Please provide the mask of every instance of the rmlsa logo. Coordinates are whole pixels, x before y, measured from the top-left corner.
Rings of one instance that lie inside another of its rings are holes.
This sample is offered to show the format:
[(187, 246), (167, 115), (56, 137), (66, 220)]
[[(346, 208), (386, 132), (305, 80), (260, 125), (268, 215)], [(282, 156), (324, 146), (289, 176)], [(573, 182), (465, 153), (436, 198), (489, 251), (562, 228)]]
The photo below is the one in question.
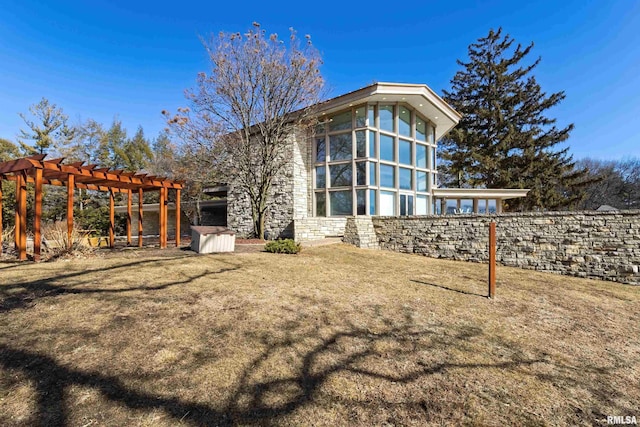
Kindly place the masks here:
[(612, 425), (612, 424), (619, 425), (637, 425), (637, 421), (636, 416), (607, 416), (607, 424)]

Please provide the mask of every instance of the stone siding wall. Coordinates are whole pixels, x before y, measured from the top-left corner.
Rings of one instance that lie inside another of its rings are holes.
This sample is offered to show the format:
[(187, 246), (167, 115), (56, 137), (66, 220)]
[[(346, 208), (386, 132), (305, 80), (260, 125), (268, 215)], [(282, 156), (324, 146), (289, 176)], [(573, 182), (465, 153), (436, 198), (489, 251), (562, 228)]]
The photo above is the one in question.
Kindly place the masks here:
[[(609, 280), (632, 284), (640, 284), (640, 210), (612, 212), (560, 212), (487, 215), (455, 215), (416, 217), (373, 217), (372, 220), (377, 238), (381, 248), (400, 252), (424, 254), (431, 257), (482, 262), (488, 261), (488, 223), (493, 220), (497, 222), (497, 261), (504, 265), (590, 278)], [(345, 235), (345, 241), (357, 239), (353, 236)], [(353, 234), (356, 227), (346, 230)]]
[[(293, 237), (294, 198), (293, 185), (294, 167), (295, 161), (289, 161), (272, 182), (268, 204), (268, 209), (265, 221), (265, 233), (269, 239), (286, 238)], [(246, 194), (234, 181), (228, 183), (229, 189), (227, 195), (227, 227), (236, 232), (238, 238), (249, 237), (253, 232), (253, 227), (250, 201)], [(288, 146), (283, 155), (290, 159), (294, 157), (295, 138), (293, 134), (287, 139)]]
[(335, 237), (344, 235), (347, 218), (306, 217), (308, 218), (295, 219), (294, 222), (295, 240), (298, 241), (315, 240), (322, 239), (326, 237)]

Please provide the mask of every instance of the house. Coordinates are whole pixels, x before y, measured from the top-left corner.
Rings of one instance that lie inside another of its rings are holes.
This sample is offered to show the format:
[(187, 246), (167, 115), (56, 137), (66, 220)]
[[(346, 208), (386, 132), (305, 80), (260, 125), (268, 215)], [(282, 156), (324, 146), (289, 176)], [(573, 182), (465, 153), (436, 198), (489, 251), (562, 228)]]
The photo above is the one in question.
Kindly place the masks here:
[[(502, 200), (526, 196), (528, 190), (486, 189), (439, 189), (436, 160), (437, 142), (458, 123), (462, 116), (425, 84), (376, 83), (319, 104), (315, 110), (319, 124), (313, 129), (301, 129), (290, 135), (290, 155), (292, 160), (273, 185), (270, 208), (265, 224), (267, 238), (290, 237), (302, 240), (342, 235), (348, 216), (380, 216), (428, 215), (446, 213), (501, 213)], [(227, 226), (242, 236), (250, 234), (253, 230), (249, 200), (232, 182), (228, 182), (225, 187), (211, 189), (217, 196), (227, 196)]]

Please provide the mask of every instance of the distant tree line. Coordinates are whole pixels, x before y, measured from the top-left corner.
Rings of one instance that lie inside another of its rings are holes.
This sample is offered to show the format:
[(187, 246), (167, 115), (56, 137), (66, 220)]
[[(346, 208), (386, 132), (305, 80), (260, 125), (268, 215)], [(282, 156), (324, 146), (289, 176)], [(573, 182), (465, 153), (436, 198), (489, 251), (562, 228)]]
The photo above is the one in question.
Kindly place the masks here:
[[(35, 154), (47, 154), (49, 158), (64, 157), (66, 163), (79, 161), (104, 167), (140, 172), (179, 179), (190, 179), (182, 197), (186, 200), (202, 198), (202, 186), (209, 174), (204, 170), (193, 171), (192, 153), (171, 141), (167, 132), (162, 132), (153, 140), (148, 139), (140, 126), (131, 137), (117, 118), (108, 127), (92, 119), (71, 126), (63, 109), (44, 98), (39, 102), (29, 107), (29, 114), (20, 114), (26, 125), (20, 132), (15, 143), (7, 139), (0, 139), (0, 162)], [(109, 223), (108, 194), (104, 192), (78, 189), (75, 201), (74, 217), (80, 228), (102, 234), (107, 232)], [(66, 188), (45, 185), (43, 191), (43, 221), (62, 220), (66, 215)], [(13, 225), (15, 204), (15, 185), (3, 179), (3, 210), (2, 221), (5, 228)], [(33, 211), (33, 189), (30, 185), (28, 200), (28, 223), (31, 228)], [(157, 202), (158, 193), (147, 193), (145, 197), (145, 203)], [(117, 222), (118, 232), (123, 232), (125, 219), (121, 214)], [(125, 196), (116, 192), (116, 203), (123, 202)]]
[(587, 158), (577, 162), (577, 166), (588, 170), (591, 183), (585, 188), (584, 197), (576, 207), (580, 209), (596, 209), (604, 204), (619, 209), (640, 209), (640, 158), (631, 158), (623, 160), (602, 160)]

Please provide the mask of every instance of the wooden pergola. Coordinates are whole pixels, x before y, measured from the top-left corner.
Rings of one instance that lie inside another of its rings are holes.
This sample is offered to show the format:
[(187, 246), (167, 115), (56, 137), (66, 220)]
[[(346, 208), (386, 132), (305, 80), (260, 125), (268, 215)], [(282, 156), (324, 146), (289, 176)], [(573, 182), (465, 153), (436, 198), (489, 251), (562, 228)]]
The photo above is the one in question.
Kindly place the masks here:
[(42, 184), (67, 187), (67, 243), (70, 248), (72, 241), (74, 189), (84, 189), (110, 192), (110, 204), (109, 246), (113, 248), (115, 244), (115, 193), (123, 193), (127, 195), (127, 244), (131, 246), (132, 194), (138, 192), (138, 246), (142, 248), (143, 193), (150, 191), (160, 191), (159, 238), (160, 248), (166, 248), (168, 239), (167, 217), (168, 191), (172, 188), (176, 193), (176, 227), (175, 240), (176, 246), (180, 246), (180, 203), (182, 182), (145, 174), (107, 168), (100, 168), (95, 165), (86, 165), (82, 162), (63, 164), (63, 158), (45, 160), (46, 155), (35, 155), (0, 163), (0, 246), (2, 233), (2, 180), (12, 181), (16, 183), (15, 244), (19, 260), (26, 260), (27, 183), (33, 183), (35, 188), (34, 213), (34, 260), (40, 261), (41, 244)]

